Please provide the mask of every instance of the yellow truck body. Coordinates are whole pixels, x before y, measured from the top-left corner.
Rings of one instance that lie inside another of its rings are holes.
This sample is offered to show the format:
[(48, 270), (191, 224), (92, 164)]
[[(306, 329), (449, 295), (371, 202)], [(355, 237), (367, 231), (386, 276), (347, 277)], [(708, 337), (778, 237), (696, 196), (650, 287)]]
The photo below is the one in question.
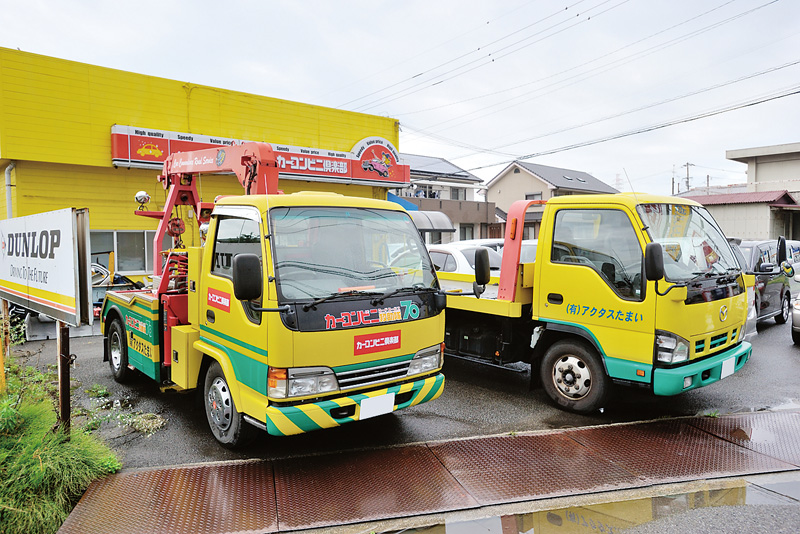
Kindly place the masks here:
[[(563, 408), (584, 413), (602, 406), (611, 382), (647, 388), (657, 395), (673, 395), (710, 384), (739, 371), (748, 359), (752, 348), (744, 338), (748, 308), (746, 279), (725, 237), (708, 212), (697, 203), (679, 198), (634, 194), (565, 196), (548, 200), (544, 208), (535, 263), (518, 264), (523, 216), (532, 202), (520, 201), (510, 209), (497, 296), (489, 299), (466, 295), (447, 295), (446, 353), (497, 365), (524, 360), (532, 364), (532, 378), (540, 380), (552, 399)], [(659, 279), (647, 279), (648, 256), (657, 254), (663, 271)], [(445, 290), (455, 281), (453, 275), (438, 273)]]

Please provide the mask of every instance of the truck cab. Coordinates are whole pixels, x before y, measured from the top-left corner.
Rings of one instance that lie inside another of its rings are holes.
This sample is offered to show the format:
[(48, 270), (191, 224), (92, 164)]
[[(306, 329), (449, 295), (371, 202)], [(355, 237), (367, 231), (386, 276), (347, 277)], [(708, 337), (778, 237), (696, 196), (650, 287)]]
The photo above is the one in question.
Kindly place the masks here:
[[(532, 375), (556, 404), (571, 411), (588, 412), (603, 406), (612, 383), (649, 389), (657, 395), (673, 395), (715, 382), (740, 370), (750, 355), (750, 344), (743, 340), (747, 311), (747, 294), (743, 274), (725, 237), (709, 213), (699, 204), (682, 199), (636, 194), (557, 197), (547, 201), (542, 218), (535, 263), (517, 264), (522, 233), (518, 228), (531, 201), (518, 201), (509, 212), (501, 273), (495, 300), (463, 296), (448, 296), (446, 335), (448, 353), (500, 365), (521, 360), (532, 364)], [(440, 275), (443, 285), (449, 287), (446, 276)]]

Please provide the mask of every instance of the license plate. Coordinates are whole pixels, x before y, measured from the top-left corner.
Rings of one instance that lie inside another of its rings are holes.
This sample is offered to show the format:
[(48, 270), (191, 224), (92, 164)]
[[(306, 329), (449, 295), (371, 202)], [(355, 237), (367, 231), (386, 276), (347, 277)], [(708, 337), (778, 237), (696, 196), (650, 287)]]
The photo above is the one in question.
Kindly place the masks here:
[(722, 364), (721, 375), (721, 379), (725, 378), (733, 374), (735, 369), (735, 362), (734, 358), (730, 358), (723, 361)]
[(389, 393), (384, 395), (363, 399), (360, 404), (360, 420), (361, 420), (386, 414), (392, 412), (394, 407), (395, 393)]

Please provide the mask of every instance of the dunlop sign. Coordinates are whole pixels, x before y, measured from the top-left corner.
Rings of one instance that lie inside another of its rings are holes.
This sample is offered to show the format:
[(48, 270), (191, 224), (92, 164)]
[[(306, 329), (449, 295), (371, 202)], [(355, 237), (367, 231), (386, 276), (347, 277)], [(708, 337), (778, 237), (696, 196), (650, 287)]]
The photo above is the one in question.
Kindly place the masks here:
[(60, 210), (0, 221), (0, 298), (75, 326), (92, 323), (90, 271), (89, 260), (89, 231), (88, 210), (68, 208)]

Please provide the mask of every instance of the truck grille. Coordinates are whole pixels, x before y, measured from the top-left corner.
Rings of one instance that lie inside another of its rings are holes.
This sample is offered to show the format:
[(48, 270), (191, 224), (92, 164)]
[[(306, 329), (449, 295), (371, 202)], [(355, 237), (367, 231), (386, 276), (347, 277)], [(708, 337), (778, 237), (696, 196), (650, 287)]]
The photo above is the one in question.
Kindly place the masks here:
[(411, 360), (400, 362), (395, 362), (390, 364), (348, 371), (336, 372), (336, 376), (341, 390), (351, 389), (395, 379), (405, 377)]
[(738, 328), (735, 328), (730, 331), (718, 334), (709, 338), (700, 339), (695, 341), (695, 354), (700, 355), (709, 352), (715, 351), (724, 347), (737, 339), (738, 332)]

